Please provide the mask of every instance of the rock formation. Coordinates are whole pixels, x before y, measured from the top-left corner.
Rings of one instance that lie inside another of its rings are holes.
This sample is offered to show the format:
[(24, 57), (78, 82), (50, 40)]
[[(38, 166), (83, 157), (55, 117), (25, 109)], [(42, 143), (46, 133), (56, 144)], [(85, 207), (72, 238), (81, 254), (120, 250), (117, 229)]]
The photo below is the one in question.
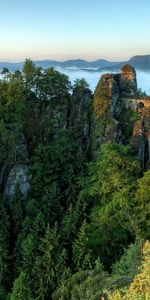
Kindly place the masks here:
[[(9, 199), (13, 197), (15, 193), (16, 186), (18, 185), (23, 196), (25, 200), (27, 199), (29, 190), (29, 178), (28, 174), (29, 168), (29, 160), (27, 146), (25, 138), (23, 134), (21, 134), (19, 138), (19, 142), (16, 144), (15, 149), (15, 161), (8, 165), (4, 165), (6, 166), (1, 169), (1, 175), (2, 177), (1, 182), (3, 182), (3, 188), (2, 185), (3, 190), (3, 194)], [(6, 169), (5, 170), (7, 169), (7, 177), (4, 181), (4, 177), (6, 177), (6, 175), (4, 171), (2, 175), (2, 170)]]
[(144, 124), (143, 120), (139, 120), (137, 121), (136, 121), (134, 126), (133, 133), (131, 141), (131, 144), (135, 151), (138, 155), (141, 164), (141, 168), (142, 172), (143, 172), (145, 165), (145, 154), (146, 140)]
[(140, 120), (136, 122), (134, 126), (132, 138), (131, 143), (139, 157), (141, 163), (142, 171), (142, 173), (147, 166), (147, 164), (150, 160), (150, 98), (148, 97), (143, 98), (145, 99), (133, 99), (131, 103), (130, 102), (131, 107), (134, 111), (138, 112), (140, 117)]
[[(95, 114), (93, 127), (92, 98), (92, 93), (86, 85), (79, 85), (74, 89), (73, 94), (69, 96), (62, 101), (50, 102), (43, 102), (39, 103), (38, 101), (31, 103), (32, 107), (32, 114), (29, 119), (30, 127), (34, 127), (35, 133), (31, 130), (33, 149), (36, 144), (36, 138), (38, 141), (38, 135), (43, 129), (38, 130), (38, 124), (42, 125), (42, 120), (48, 120), (47, 124), (48, 128), (47, 133), (49, 141), (57, 137), (57, 133), (64, 128), (71, 130), (76, 139), (83, 146), (86, 153), (90, 148), (92, 134), (94, 142), (98, 145), (107, 141), (112, 141), (118, 143), (124, 143), (124, 134), (123, 129), (124, 123), (124, 119), (128, 122), (124, 114), (130, 110), (138, 114), (138, 117), (133, 124), (133, 134), (131, 140), (131, 145), (138, 156), (141, 164), (142, 172), (150, 160), (150, 98), (136, 99), (137, 88), (136, 71), (129, 65), (124, 65), (119, 74), (106, 74), (102, 75), (94, 94), (94, 108)], [(18, 184), (25, 200), (28, 198), (29, 186), (29, 179), (28, 175), (29, 167), (29, 159), (26, 140), (23, 134), (20, 134), (19, 139), (14, 143), (15, 147), (12, 160), (8, 162), (0, 162), (0, 185), (1, 191), (8, 199), (14, 196), (16, 186)]]
[(103, 135), (103, 139), (98, 140), (105, 141), (110, 140), (114, 142), (123, 142), (123, 133), (122, 135), (123, 119), (124, 113), (129, 111), (133, 111), (137, 113), (137, 119), (133, 125), (133, 134), (131, 140), (131, 144), (138, 156), (141, 164), (142, 173), (150, 158), (150, 97), (146, 97), (142, 99), (136, 99), (137, 89), (137, 85), (136, 74), (135, 70), (129, 64), (123, 66), (120, 74), (103, 74), (97, 86), (94, 96), (94, 102), (95, 118), (97, 123), (102, 122), (102, 118), (104, 119), (105, 127)]
[(85, 151), (89, 151), (88, 150), (91, 140), (91, 134), (92, 114), (91, 108), (92, 100), (92, 93), (90, 89), (82, 86), (77, 88), (73, 91), (72, 100), (73, 98), (72, 109), (72, 110), (70, 114), (70, 127), (78, 140), (83, 143), (85, 147)]
[[(97, 86), (94, 96), (94, 107), (96, 115), (102, 117), (103, 111), (106, 116), (106, 103), (108, 104), (107, 107), (111, 114), (111, 121), (109, 120), (106, 127), (105, 136), (106, 138), (110, 139), (108, 132), (109, 123), (116, 124), (118, 125), (111, 128), (111, 140), (120, 140), (120, 135), (119, 138), (116, 134), (118, 127), (119, 129), (119, 136), (121, 132), (121, 129), (119, 125), (123, 110), (129, 103), (129, 99), (131, 100), (135, 95), (137, 91), (137, 83), (135, 70), (129, 65), (126, 65), (122, 67), (120, 74), (103, 74)], [(112, 138), (113, 132), (114, 127), (114, 135)], [(118, 121), (118, 124), (115, 122)]]
[(127, 98), (131, 98), (135, 96), (135, 94), (137, 91), (137, 86), (136, 73), (134, 69), (128, 64), (121, 68), (121, 73), (119, 77), (119, 84), (121, 97)]

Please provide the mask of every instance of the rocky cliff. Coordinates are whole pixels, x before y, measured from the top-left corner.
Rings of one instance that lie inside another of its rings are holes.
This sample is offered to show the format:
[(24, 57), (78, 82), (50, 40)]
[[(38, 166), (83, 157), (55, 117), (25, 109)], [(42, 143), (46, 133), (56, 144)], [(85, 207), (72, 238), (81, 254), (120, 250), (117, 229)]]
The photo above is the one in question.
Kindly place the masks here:
[(103, 124), (103, 132), (99, 132), (99, 136), (97, 138), (99, 142), (110, 140), (114, 142), (119, 142), (123, 143), (126, 138), (125, 134), (127, 126), (131, 125), (132, 134), (130, 137), (130, 141), (133, 148), (137, 154), (140, 160), (142, 172), (146, 167), (149, 160), (149, 156), (150, 150), (149, 146), (150, 110), (150, 98), (146, 97), (143, 99), (139, 99), (136, 97), (137, 91), (137, 86), (136, 73), (133, 67), (127, 64), (121, 68), (121, 72), (118, 74), (103, 74), (96, 88), (94, 95), (94, 101), (95, 121), (97, 128), (101, 124)]
[(1, 163), (1, 168), (0, 172), (1, 184), (0, 186), (1, 190), (6, 198), (11, 199), (15, 194), (17, 184), (25, 200), (28, 198), (29, 186), (29, 157), (27, 147), (27, 143), (25, 138), (23, 134), (20, 134), (18, 141), (14, 147), (14, 155), (12, 161), (6, 162)]
[[(40, 140), (48, 143), (52, 140), (57, 138), (58, 133), (62, 130), (70, 130), (78, 143), (79, 143), (86, 153), (90, 152), (91, 140), (98, 146), (102, 143), (108, 141), (112, 141), (118, 143), (123, 143), (130, 142), (141, 163), (141, 168), (142, 172), (147, 166), (150, 159), (150, 98), (148, 97), (137, 99), (137, 88), (136, 71), (128, 64), (123, 66), (120, 73), (116, 74), (109, 73), (102, 76), (96, 88), (94, 95), (94, 102), (92, 93), (84, 80), (79, 80), (73, 90), (73, 95), (69, 94), (60, 101), (33, 101), (29, 101), (27, 112), (28, 117), (25, 126), (25, 135), (19, 131), (19, 135), (13, 143), (13, 153), (11, 159), (1, 160), (0, 167), (0, 185), (1, 191), (8, 199), (14, 196), (16, 185), (18, 184), (25, 199), (28, 199), (29, 187), (29, 156), (32, 156), (34, 151)], [(94, 118), (93, 115), (92, 101), (94, 104)], [(13, 128), (9, 128), (10, 134)]]

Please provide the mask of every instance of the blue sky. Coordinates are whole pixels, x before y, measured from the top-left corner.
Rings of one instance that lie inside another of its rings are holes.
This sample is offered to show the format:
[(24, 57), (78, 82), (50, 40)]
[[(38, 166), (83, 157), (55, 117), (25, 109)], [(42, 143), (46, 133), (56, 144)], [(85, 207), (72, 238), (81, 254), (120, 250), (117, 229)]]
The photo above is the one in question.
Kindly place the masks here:
[(55, 59), (60, 60), (76, 58), (81, 58), (89, 60), (93, 60), (99, 58), (104, 58), (112, 60), (118, 60), (127, 59), (133, 55), (142, 54), (150, 54), (150, 0), (80, 0), (0, 0), (0, 61), (24, 60), (27, 56), (33, 59)]

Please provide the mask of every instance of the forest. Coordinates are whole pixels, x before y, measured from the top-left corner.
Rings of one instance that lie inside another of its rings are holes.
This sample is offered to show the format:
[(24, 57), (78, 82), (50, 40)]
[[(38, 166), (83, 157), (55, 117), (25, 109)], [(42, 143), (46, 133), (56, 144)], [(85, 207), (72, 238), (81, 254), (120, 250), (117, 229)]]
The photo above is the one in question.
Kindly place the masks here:
[[(145, 94), (135, 88), (132, 78), (115, 77), (105, 76), (101, 78), (93, 94), (87, 82), (83, 79), (77, 79), (72, 86), (68, 77), (52, 68), (45, 69), (36, 66), (31, 60), (27, 58), (22, 71), (18, 70), (12, 73), (7, 68), (3, 69), (0, 84), (0, 300), (121, 300), (145, 300), (150, 298), (150, 177), (148, 144), (149, 138), (150, 111), (143, 115), (143, 106), (139, 104), (139, 109), (135, 110), (124, 105), (128, 98), (146, 98)], [(142, 138), (133, 133), (135, 124), (143, 124)], [(110, 81), (113, 85), (117, 98), (110, 94)], [(135, 95), (130, 95), (131, 89), (135, 89)]]

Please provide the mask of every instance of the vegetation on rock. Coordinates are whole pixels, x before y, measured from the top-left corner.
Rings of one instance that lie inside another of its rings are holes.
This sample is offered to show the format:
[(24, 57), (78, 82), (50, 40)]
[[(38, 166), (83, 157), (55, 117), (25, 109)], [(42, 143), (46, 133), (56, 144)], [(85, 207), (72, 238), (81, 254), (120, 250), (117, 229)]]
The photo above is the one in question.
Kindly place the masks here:
[(135, 74), (132, 68), (123, 69), (128, 80), (120, 83), (121, 77), (110, 74), (103, 76), (99, 83), (93, 96), (85, 79), (76, 80), (72, 87), (68, 77), (52, 68), (44, 69), (35, 66), (29, 58), (25, 63), (23, 70), (12, 73), (7, 70), (3, 70), (3, 78), (0, 82), (0, 234), (0, 299), (5, 300), (70, 300), (129, 299), (148, 299), (150, 291), (149, 275), (150, 204), (150, 170), (148, 170), (149, 150), (146, 135), (149, 127), (148, 116), (146, 114), (146, 133), (141, 132), (144, 150), (141, 154), (140, 142), (137, 147), (144, 160), (145, 171), (142, 177), (139, 155), (131, 145), (132, 129), (135, 121), (143, 119), (140, 112), (136, 112), (124, 105), (122, 95), (118, 87), (121, 83), (125, 95), (131, 95), (136, 88)]

